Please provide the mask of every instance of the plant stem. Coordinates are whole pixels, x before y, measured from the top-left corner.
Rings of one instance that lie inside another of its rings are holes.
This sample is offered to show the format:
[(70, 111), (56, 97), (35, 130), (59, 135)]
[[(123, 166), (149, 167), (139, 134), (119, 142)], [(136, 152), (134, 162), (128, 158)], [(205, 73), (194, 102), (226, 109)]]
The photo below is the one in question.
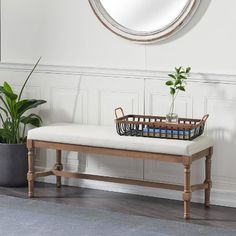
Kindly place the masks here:
[(2, 115), (0, 113), (0, 117), (3, 125), (4, 121)]
[(1, 95), (0, 98), (0, 99), (3, 103), (10, 115), (11, 115), (11, 112), (9, 108), (6, 103), (2, 97)]
[(172, 95), (172, 97), (170, 107), (169, 114), (173, 114), (174, 108), (174, 95)]
[(24, 140), (25, 134), (26, 124), (24, 124), (22, 135), (22, 139)]
[(23, 85), (20, 92), (18, 99), (18, 101), (20, 101), (23, 91), (30, 77), (39, 63), (41, 59), (41, 56), (36, 63), (28, 76)]
[(174, 113), (175, 101), (179, 91), (177, 91), (175, 95), (172, 95), (172, 99), (170, 107), (169, 114), (173, 115), (172, 114)]

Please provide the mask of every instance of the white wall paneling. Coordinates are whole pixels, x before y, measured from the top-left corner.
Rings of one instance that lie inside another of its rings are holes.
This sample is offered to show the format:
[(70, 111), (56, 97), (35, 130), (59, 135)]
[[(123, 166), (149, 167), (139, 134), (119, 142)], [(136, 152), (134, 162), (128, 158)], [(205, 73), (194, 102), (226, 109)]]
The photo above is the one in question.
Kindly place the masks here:
[[(112, 78), (108, 73), (106, 76), (96, 75), (91, 76), (91, 75), (86, 76), (84, 73), (83, 79), (89, 84), (88, 88), (89, 92), (89, 104), (88, 108), (91, 115), (89, 120), (89, 124), (110, 125), (114, 125), (114, 108), (122, 106), (127, 112), (142, 113), (143, 111), (143, 81), (133, 78), (128, 80), (125, 78)], [(121, 158), (108, 157), (104, 157), (95, 155), (87, 155), (88, 167), (85, 172), (92, 173), (96, 170), (96, 173), (105, 175), (124, 176), (134, 178), (143, 178), (143, 164), (142, 160)]]
[[(28, 89), (31, 93), (31, 97), (35, 96), (47, 100), (47, 104), (42, 106), (42, 110), (41, 114), (45, 123), (66, 122), (71, 122), (87, 124), (114, 125), (114, 108), (121, 106), (128, 112), (143, 113), (143, 103), (144, 99), (143, 94), (143, 81), (133, 78), (128, 80), (125, 78), (112, 78), (108, 75), (103, 77), (99, 75), (87, 75), (84, 71), (82, 76), (80, 70), (73, 74), (60, 74), (47, 71), (39, 71), (35, 73), (31, 79)], [(124, 176), (134, 178), (143, 178), (143, 160), (108, 157), (104, 157), (96, 155), (87, 155), (79, 153), (69, 152), (63, 152), (63, 163), (66, 168), (72, 170), (78, 170), (89, 173), (95, 172), (103, 175), (109, 175)], [(23, 67), (14, 72), (5, 68), (1, 71), (3, 76), (11, 84), (20, 84), (26, 76), (25, 67)], [(51, 151), (41, 151), (39, 156), (47, 155), (48, 159), (42, 158), (37, 161), (38, 165), (49, 167), (53, 165), (54, 161), (54, 153)], [(37, 88), (44, 93), (34, 93), (36, 85), (37, 83)]]
[[(165, 84), (165, 76), (160, 80), (148, 80), (146, 84), (146, 96), (145, 105), (147, 114), (153, 114), (151, 115), (159, 114), (164, 115), (168, 113), (170, 104), (169, 88)], [(152, 180), (158, 179), (162, 181), (172, 182), (179, 183), (183, 183), (183, 166), (175, 164), (171, 165), (167, 163), (145, 160), (145, 171), (144, 173), (145, 179)], [(196, 87), (198, 83), (194, 83), (194, 85), (189, 84), (190, 90), (186, 93), (180, 93), (177, 99), (175, 109), (180, 117), (193, 117), (194, 107), (200, 108), (197, 113), (195, 117), (202, 117), (204, 113), (200, 114), (199, 115), (199, 111), (204, 103), (203, 102), (204, 100), (196, 98), (197, 92), (195, 95), (191, 87)], [(193, 170), (197, 168), (198, 172), (193, 172), (193, 182), (198, 183), (199, 179), (203, 179), (203, 162), (198, 162), (193, 164)], [(198, 102), (196, 105), (196, 100)]]
[[(154, 114), (165, 115), (168, 109), (169, 103), (168, 90), (164, 84), (167, 72), (139, 71), (95, 68), (46, 66), (39, 67), (31, 79), (26, 91), (27, 96), (47, 99), (47, 104), (42, 106), (38, 112), (43, 118), (45, 124), (53, 122), (72, 122), (88, 124), (113, 125), (115, 107), (120, 106), (124, 107), (126, 113), (136, 113), (143, 114), (145, 109), (146, 114)], [(217, 204), (236, 206), (235, 198), (236, 190), (234, 164), (236, 127), (235, 123), (236, 109), (236, 98), (234, 93), (236, 84), (233, 80), (234, 76), (220, 76), (226, 83), (218, 83), (218, 76), (207, 74), (192, 74), (192, 78), (188, 85), (188, 92), (179, 95), (176, 108), (181, 116), (196, 117), (201, 117), (206, 113), (210, 114), (206, 132), (215, 139), (215, 147), (213, 163), (213, 202)], [(167, 165), (161, 162), (136, 160), (131, 158), (127, 159), (112, 157), (105, 157), (97, 155), (91, 155), (63, 152), (63, 162), (66, 169), (89, 173), (132, 178), (158, 180), (182, 183), (182, 165)], [(65, 184), (75, 185), (110, 190), (158, 196), (179, 199), (180, 194), (159, 190), (113, 184), (74, 180), (66, 180)], [(18, 90), (29, 70), (29, 65), (2, 63), (0, 67), (1, 82), (6, 80)], [(37, 165), (41, 168), (53, 166), (55, 153), (51, 151), (40, 151), (38, 154)], [(193, 182), (203, 178), (204, 162), (198, 161), (193, 166)], [(202, 195), (195, 192), (194, 197), (195, 201), (202, 201)], [(46, 178), (46, 181), (53, 182), (54, 178)]]
[[(48, 102), (36, 111), (43, 117), (45, 125), (54, 122), (73, 122), (86, 124), (113, 125), (115, 107), (122, 106), (126, 113), (153, 114), (165, 115), (168, 111), (169, 103), (168, 91), (164, 83), (170, 70), (176, 66), (192, 66), (194, 72), (188, 84), (188, 89), (186, 93), (181, 93), (177, 100), (176, 109), (180, 116), (201, 117), (208, 112), (210, 116), (207, 126), (207, 133), (215, 139), (215, 147), (213, 163), (213, 190), (212, 199), (213, 203), (223, 205), (236, 206), (236, 172), (234, 171), (236, 163), (235, 155), (236, 151), (236, 98), (235, 94), (236, 84), (235, 44), (236, 34), (234, 27), (236, 20), (235, 10), (236, 0), (228, 0), (226, 6), (223, 0), (206, 0), (196, 15), (201, 15), (185, 33), (181, 32), (175, 37), (160, 44), (152, 44), (148, 45), (132, 43), (118, 37), (106, 29), (97, 19), (90, 8), (87, 0), (20, 0), (1, 0), (1, 47), (0, 82), (7, 81), (18, 91), (32, 66), (39, 56), (43, 56), (41, 63), (30, 80), (24, 95), (28, 97), (44, 98)], [(90, 173), (141, 179), (161, 180), (171, 182), (182, 182), (182, 167), (177, 165), (167, 165), (161, 162), (137, 160), (69, 152), (63, 152), (63, 162), (66, 169)], [(91, 181), (70, 180), (65, 180), (66, 184), (110, 190), (156, 196), (181, 199), (181, 194), (164, 190), (146, 188)], [(37, 164), (39, 168), (50, 168), (54, 162), (54, 151), (37, 151)], [(199, 161), (193, 165), (193, 181), (203, 177), (203, 162)], [(204, 196), (200, 193), (194, 195), (194, 201), (202, 201)], [(220, 17), (223, 8), (228, 12), (224, 17)], [(46, 181), (55, 183), (55, 178), (49, 177)], [(208, 6), (204, 13), (204, 5)]]

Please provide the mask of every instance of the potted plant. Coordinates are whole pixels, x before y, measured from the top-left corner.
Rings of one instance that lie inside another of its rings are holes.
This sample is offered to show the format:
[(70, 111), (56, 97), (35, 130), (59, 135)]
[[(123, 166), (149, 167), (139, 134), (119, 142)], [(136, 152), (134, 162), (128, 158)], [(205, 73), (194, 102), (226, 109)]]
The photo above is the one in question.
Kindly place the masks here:
[(178, 67), (180, 68), (175, 68), (175, 71), (172, 73), (167, 75), (170, 77), (166, 83), (165, 83), (169, 88), (170, 93), (171, 97), (171, 102), (169, 110), (169, 112), (166, 116), (166, 121), (169, 123), (177, 123), (178, 121), (178, 114), (174, 112), (175, 105), (175, 101), (179, 91), (186, 91), (185, 87), (187, 78), (189, 77), (189, 74), (191, 70), (191, 67), (187, 67), (186, 69), (182, 67)]
[(28, 164), (27, 166), (26, 129), (29, 124), (30, 125), (35, 127), (39, 127), (42, 121), (38, 115), (33, 113), (29, 113), (30, 110), (46, 102), (47, 101), (42, 100), (32, 99), (22, 99), (22, 95), (25, 87), (30, 77), (39, 63), (40, 59), (39, 59), (29, 74), (24, 83), (21, 89), (19, 94), (16, 94), (8, 83), (6, 81), (0, 88), (0, 119), (1, 123), (0, 130), (0, 186), (21, 186), (27, 183), (27, 177)]

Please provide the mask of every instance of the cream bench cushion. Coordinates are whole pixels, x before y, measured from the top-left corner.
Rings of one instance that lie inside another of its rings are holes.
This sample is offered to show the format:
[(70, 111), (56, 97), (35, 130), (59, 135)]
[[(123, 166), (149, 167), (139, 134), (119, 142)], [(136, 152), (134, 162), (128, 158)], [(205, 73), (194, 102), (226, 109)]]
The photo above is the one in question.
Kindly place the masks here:
[(68, 123), (60, 123), (58, 124), (53, 124), (51, 125), (33, 129), (28, 132), (28, 139), (61, 143), (82, 145), (89, 146), (111, 148), (115, 149), (132, 150), (145, 152), (162, 153), (168, 154), (190, 156), (209, 147), (213, 146), (212, 139), (208, 137), (203, 135), (191, 141), (176, 140), (152, 138), (121, 136), (116, 133), (115, 127), (109, 126), (82, 125), (78, 124)]

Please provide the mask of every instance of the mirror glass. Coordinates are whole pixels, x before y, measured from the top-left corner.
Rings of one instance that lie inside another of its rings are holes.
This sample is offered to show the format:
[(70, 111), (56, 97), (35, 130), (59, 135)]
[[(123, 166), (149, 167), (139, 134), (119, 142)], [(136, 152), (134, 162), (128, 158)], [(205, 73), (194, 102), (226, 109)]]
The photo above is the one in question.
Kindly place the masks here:
[(157, 41), (170, 37), (188, 22), (195, 12), (201, 0), (88, 0), (94, 12), (100, 21), (109, 29), (114, 33), (127, 39), (144, 42)]
[(165, 28), (176, 20), (181, 14), (187, 5), (189, 1), (187, 0), (100, 0), (103, 7), (106, 11), (116, 22), (124, 27), (134, 31), (143, 32), (151, 32), (160, 30)]

